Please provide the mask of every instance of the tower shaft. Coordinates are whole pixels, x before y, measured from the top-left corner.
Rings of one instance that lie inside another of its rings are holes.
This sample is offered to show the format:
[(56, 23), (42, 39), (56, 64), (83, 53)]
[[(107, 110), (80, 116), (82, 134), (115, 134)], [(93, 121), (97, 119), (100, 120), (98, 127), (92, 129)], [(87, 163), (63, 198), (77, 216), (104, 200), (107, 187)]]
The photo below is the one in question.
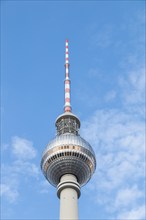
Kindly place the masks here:
[(60, 220), (78, 220), (78, 198), (80, 195), (80, 185), (79, 185), (75, 176), (71, 174), (64, 174), (61, 179), (59, 184), (58, 185), (58, 193), (57, 191), (58, 196), (60, 199)]

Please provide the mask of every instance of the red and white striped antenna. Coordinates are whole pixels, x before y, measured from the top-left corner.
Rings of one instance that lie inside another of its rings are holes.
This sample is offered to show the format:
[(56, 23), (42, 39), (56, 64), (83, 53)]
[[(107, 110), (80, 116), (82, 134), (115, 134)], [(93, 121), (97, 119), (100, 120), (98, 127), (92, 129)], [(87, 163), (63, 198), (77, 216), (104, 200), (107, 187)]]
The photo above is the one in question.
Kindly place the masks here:
[(65, 101), (64, 112), (71, 112), (70, 96), (70, 86), (69, 71), (69, 63), (68, 48), (68, 41), (66, 38), (66, 43), (65, 58)]

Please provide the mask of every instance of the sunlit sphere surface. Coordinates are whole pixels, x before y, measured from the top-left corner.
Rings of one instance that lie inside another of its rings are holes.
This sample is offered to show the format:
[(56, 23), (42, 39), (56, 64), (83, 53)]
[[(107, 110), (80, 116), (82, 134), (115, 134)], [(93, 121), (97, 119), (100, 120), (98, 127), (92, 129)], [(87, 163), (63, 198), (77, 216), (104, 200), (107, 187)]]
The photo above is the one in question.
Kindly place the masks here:
[(90, 144), (86, 141), (79, 135), (77, 135), (68, 132), (60, 135), (58, 135), (51, 141), (49, 143), (45, 149), (42, 156), (41, 167), (44, 174), (46, 178), (52, 185), (56, 186), (60, 183), (60, 178), (65, 174), (71, 174), (75, 175), (78, 181), (78, 182), (81, 186), (86, 184), (90, 179), (95, 170), (96, 166), (96, 161), (94, 152)]

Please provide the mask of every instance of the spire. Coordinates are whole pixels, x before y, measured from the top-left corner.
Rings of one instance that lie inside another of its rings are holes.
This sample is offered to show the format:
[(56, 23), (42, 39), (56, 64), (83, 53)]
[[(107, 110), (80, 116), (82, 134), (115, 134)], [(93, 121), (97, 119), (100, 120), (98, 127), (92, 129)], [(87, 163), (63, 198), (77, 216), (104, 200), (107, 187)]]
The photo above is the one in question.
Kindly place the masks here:
[(65, 101), (64, 112), (71, 112), (70, 96), (70, 86), (69, 71), (69, 64), (68, 49), (68, 41), (66, 38), (66, 43), (65, 58)]
[(65, 98), (64, 113), (60, 115), (59, 116), (56, 120), (56, 123), (55, 123), (57, 130), (57, 134), (58, 136), (63, 134), (70, 133), (71, 133), (75, 135), (79, 135), (80, 121), (77, 116), (72, 113), (71, 110), (72, 112), (70, 101), (70, 87), (69, 70), (69, 65), (68, 48), (68, 40), (66, 40), (65, 46), (66, 44), (65, 55), (65, 78), (64, 82), (65, 86)]

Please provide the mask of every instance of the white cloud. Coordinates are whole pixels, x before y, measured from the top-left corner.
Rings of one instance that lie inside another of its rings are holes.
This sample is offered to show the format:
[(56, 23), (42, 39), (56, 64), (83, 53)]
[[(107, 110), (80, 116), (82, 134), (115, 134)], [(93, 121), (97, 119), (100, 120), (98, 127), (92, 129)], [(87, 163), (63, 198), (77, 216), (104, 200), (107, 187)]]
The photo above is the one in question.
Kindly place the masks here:
[(146, 217), (146, 208), (143, 204), (142, 206), (140, 206), (136, 208), (129, 210), (131, 211), (124, 212), (117, 216), (119, 217), (117, 219), (132, 220), (144, 220)]
[(86, 121), (82, 123), (82, 136), (89, 141), (95, 150), (97, 162), (97, 169), (93, 179), (88, 184), (86, 187), (88, 196), (95, 194), (91, 199), (99, 205), (103, 206), (104, 211), (109, 214), (116, 216), (115, 219), (122, 219), (127, 220), (131, 218), (135, 220), (144, 218), (144, 209), (142, 205), (144, 202), (144, 192), (145, 164), (145, 126), (143, 118), (139, 110), (139, 106), (143, 106), (144, 102), (144, 92), (145, 87), (144, 82), (144, 72), (142, 68), (138, 71), (129, 71), (121, 83), (120, 80), (120, 94), (121, 108), (107, 110), (105, 109), (98, 110)]
[(115, 207), (117, 208), (121, 208), (126, 207), (130, 205), (130, 206), (134, 204), (135, 203), (137, 199), (141, 198), (143, 195), (142, 190), (141, 192), (135, 184), (134, 186), (130, 187), (128, 187), (121, 189), (117, 192), (117, 195), (115, 201)]
[[(85, 138), (93, 145), (95, 150), (97, 154), (97, 158), (101, 161), (101, 167), (108, 166), (109, 173), (107, 174), (109, 175), (115, 177), (114, 175), (123, 176), (127, 169), (132, 169), (134, 173), (136, 163), (142, 164), (144, 160), (144, 154), (143, 156), (145, 142), (145, 138), (144, 123), (135, 118), (131, 115), (127, 113), (121, 112), (114, 109), (109, 111), (101, 110), (97, 111), (88, 121), (82, 124), (82, 133)], [(114, 174), (113, 171), (114, 165), (118, 168), (114, 170)]]
[[(93, 195), (93, 202), (97, 202), (98, 205), (102, 205), (106, 213), (112, 213), (115, 215), (120, 216), (121, 213), (127, 213), (124, 215), (130, 216), (134, 215), (134, 211), (130, 212), (130, 214), (127, 214), (129, 210), (136, 210), (139, 204), (140, 200), (144, 201), (144, 193), (143, 193), (145, 169), (145, 159), (144, 155), (145, 147), (145, 138), (144, 123), (136, 117), (127, 113), (114, 109), (109, 111), (102, 110), (96, 111), (95, 115), (91, 117), (89, 121), (82, 123), (82, 133), (84, 138), (88, 140), (95, 150), (96, 154), (97, 164), (97, 169), (93, 181), (89, 182), (86, 187), (88, 196)], [(128, 218), (123, 217), (124, 220), (127, 220)], [(121, 218), (117, 217), (117, 219), (123, 219)]]
[(145, 100), (145, 70), (143, 66), (136, 71), (137, 70), (128, 72), (128, 77), (124, 78), (125, 77), (120, 78), (119, 82), (122, 90), (122, 99), (124, 104), (127, 105), (135, 105), (139, 104), (139, 105), (143, 104), (144, 106)]
[(9, 155), (14, 154), (16, 158), (8, 163), (9, 164), (3, 163), (1, 169), (2, 173), (1, 178), (2, 176), (1, 193), (1, 197), (5, 199), (10, 203), (12, 203), (17, 202), (20, 196), (20, 192), (24, 184), (27, 182), (27, 185), (31, 180), (31, 178), (35, 178), (37, 180), (39, 179), (40, 171), (38, 165), (35, 164), (35, 162), (29, 161), (35, 158), (37, 153), (33, 146), (32, 142), (26, 139), (21, 138), (16, 136), (12, 138), (12, 143), (8, 145), (7, 143), (5, 150), (4, 154), (5, 152), (6, 154), (8, 150), (9, 151)]
[[(34, 185), (34, 179), (35, 181), (35, 187), (37, 192), (42, 193), (48, 193), (50, 188), (48, 181), (43, 178), (39, 165), (34, 160), (37, 154), (37, 152), (34, 148), (32, 142), (26, 139), (16, 136), (11, 138), (13, 139), (12, 140), (10, 144), (3, 145), (5, 150), (2, 152), (7, 154), (9, 151), (9, 155), (15, 155), (15, 159), (13, 156), (11, 162), (10, 160), (8, 164), (2, 162), (1, 171), (2, 175), (1, 176), (1, 192), (0, 196), (9, 203), (11, 204), (13, 203), (17, 203), (21, 198), (22, 200), (22, 194), (24, 191), (23, 187), (24, 187), (26, 191), (26, 185), (27, 183), (27, 188), (32, 187), (32, 182)], [(41, 180), (41, 178), (43, 179), (45, 180)]]
[(50, 186), (50, 185), (47, 180), (44, 180), (40, 182), (40, 187), (39, 192), (45, 194), (49, 194)]
[(15, 160), (12, 165), (9, 169), (10, 173), (12, 168), (12, 171), (18, 174), (25, 175), (27, 176), (25, 177), (29, 176), (32, 176), (38, 178), (39, 174), (39, 170), (38, 166), (34, 163), (32, 162), (19, 160)]
[(18, 191), (16, 186), (11, 185), (13, 184), (8, 184), (4, 183), (6, 184), (1, 184), (0, 187), (1, 188), (0, 193), (1, 197), (5, 197), (10, 203), (12, 203), (16, 201), (19, 195)]
[(30, 141), (23, 138), (21, 138), (16, 136), (12, 138), (12, 151), (15, 156), (19, 159), (22, 159), (27, 160), (32, 159), (36, 157), (36, 151), (34, 147), (33, 148), (33, 143)]
[(1, 171), (2, 172), (1, 179), (1, 183), (2, 191), (1, 196), (9, 202), (11, 203), (15, 202), (19, 199), (21, 190), (23, 188), (24, 184), (30, 182), (30, 186), (32, 178), (35, 178), (36, 182), (39, 178), (40, 172), (38, 168), (35, 163), (26, 161), (15, 160), (8, 164), (2, 164)]

